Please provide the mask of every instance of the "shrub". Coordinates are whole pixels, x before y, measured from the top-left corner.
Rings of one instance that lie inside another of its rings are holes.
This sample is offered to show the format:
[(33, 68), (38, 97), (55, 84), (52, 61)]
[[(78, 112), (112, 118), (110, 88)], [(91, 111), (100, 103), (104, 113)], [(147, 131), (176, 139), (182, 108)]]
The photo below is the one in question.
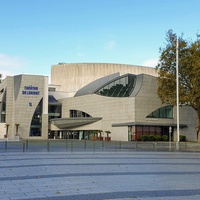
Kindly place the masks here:
[(162, 135), (162, 141), (168, 141), (169, 140), (167, 135)]
[(180, 135), (180, 140), (181, 142), (185, 142), (186, 140), (186, 136), (182, 135)]
[(148, 141), (155, 141), (155, 136), (153, 135), (148, 135)]
[(161, 136), (157, 135), (141, 135), (140, 139), (142, 140), (140, 141), (160, 141), (161, 140)]
[(156, 141), (161, 141), (161, 136), (159, 135), (154, 135), (155, 142)]
[(147, 141), (147, 135), (141, 135), (140, 139), (141, 137), (141, 141)]
[[(159, 135), (141, 135), (140, 139), (142, 140), (140, 141), (169, 141), (169, 139), (168, 135), (161, 135), (163, 136)], [(185, 141), (184, 138), (186, 136), (183, 136), (181, 140), (180, 138), (180, 141)]]

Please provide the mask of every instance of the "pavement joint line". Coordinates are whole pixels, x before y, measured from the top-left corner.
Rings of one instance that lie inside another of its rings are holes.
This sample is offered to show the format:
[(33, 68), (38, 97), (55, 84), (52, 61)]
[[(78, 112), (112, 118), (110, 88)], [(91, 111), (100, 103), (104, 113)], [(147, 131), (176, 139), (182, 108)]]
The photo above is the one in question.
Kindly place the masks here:
[(143, 199), (152, 200), (159, 197), (166, 200), (171, 199), (175, 200), (183, 197), (194, 200), (200, 200), (200, 170), (198, 166), (200, 163), (200, 153), (176, 152), (133, 152), (127, 151), (127, 155), (125, 152), (75, 152), (71, 153), (59, 152), (50, 152), (32, 153), (12, 152), (0, 153), (0, 160), (1, 164), (0, 171), (0, 194), (4, 195), (0, 199), (7, 200), (20, 200), (24, 199), (33, 200), (73, 200), (82, 200), (129, 199)]
[(63, 193), (59, 193), (59, 197), (57, 196), (50, 196), (42, 198), (38, 198), (30, 199), (28, 200), (46, 200), (44, 199), (53, 200), (63, 200), (67, 199), (68, 200), (72, 200), (76, 199), (77, 200), (81, 199), (82, 200), (86, 199), (88, 200), (92, 199), (99, 200), (107, 199), (111, 199), (134, 198), (132, 199), (139, 198), (158, 197), (177, 197), (186, 196), (190, 197), (191, 196), (200, 195), (200, 190), (198, 189), (196, 190), (163, 190), (143, 191), (132, 191), (114, 192), (100, 193), (84, 194), (64, 195), (61, 194)]

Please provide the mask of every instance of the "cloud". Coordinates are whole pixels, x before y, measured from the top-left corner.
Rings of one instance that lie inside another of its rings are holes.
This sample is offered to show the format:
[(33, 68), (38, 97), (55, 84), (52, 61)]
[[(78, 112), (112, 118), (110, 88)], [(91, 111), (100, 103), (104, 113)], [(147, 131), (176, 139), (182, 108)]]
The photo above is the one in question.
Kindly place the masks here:
[(110, 51), (114, 49), (114, 47), (115, 49), (117, 45), (115, 41), (111, 40), (107, 42), (105, 46), (105, 50)]
[(25, 63), (25, 61), (16, 56), (12, 56), (5, 54), (0, 53), (0, 72), (2, 75), (4, 79), (7, 76), (11, 76), (17, 73), (19, 73), (18, 71), (24, 67)]
[(143, 66), (154, 67), (158, 64), (159, 59), (158, 58), (155, 58), (147, 60), (142, 63)]

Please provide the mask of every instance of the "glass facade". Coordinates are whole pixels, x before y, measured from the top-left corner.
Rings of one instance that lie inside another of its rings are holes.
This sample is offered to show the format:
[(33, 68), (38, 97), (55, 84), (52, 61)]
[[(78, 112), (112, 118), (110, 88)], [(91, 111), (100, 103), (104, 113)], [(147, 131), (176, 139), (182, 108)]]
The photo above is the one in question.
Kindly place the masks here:
[(147, 116), (147, 118), (167, 118), (172, 119), (173, 117), (173, 106), (169, 105), (169, 106), (162, 107), (154, 111)]
[(49, 121), (51, 120), (49, 119), (57, 118), (61, 118), (61, 103), (57, 102), (57, 100), (52, 96), (54, 95), (49, 95), (48, 106), (48, 111)]
[(135, 86), (136, 81), (136, 77), (135, 75), (127, 74), (129, 75), (123, 76), (114, 81), (109, 83), (101, 88), (97, 91), (95, 93), (103, 96), (114, 97), (129, 97), (131, 94)]
[(30, 128), (30, 137), (39, 136), (41, 136), (41, 129), (42, 113), (42, 107), (43, 99), (41, 99), (41, 100), (36, 108), (36, 109), (33, 115)]
[(82, 111), (78, 110), (70, 110), (70, 118), (74, 118), (83, 117), (92, 117), (90, 115)]
[(2, 102), (0, 102), (0, 114), (1, 112), (0, 121), (1, 123), (5, 123), (6, 121), (6, 90), (5, 93), (3, 89), (2, 91), (0, 91), (2, 94), (3, 95)]
[(142, 126), (139, 125), (135, 126), (129, 126), (128, 129), (129, 141), (139, 141), (141, 140), (141, 136), (144, 135), (156, 135), (161, 136), (165, 135), (168, 136), (169, 134), (169, 127), (165, 126)]

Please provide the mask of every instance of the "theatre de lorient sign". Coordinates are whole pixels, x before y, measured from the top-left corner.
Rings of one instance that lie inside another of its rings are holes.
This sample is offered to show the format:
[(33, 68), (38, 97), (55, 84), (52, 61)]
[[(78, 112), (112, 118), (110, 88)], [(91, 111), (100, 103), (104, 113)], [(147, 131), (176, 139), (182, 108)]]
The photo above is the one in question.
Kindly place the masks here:
[(40, 93), (40, 91), (38, 91), (38, 87), (30, 85), (28, 86), (24, 86), (24, 90), (22, 90), (22, 95), (39, 95)]

